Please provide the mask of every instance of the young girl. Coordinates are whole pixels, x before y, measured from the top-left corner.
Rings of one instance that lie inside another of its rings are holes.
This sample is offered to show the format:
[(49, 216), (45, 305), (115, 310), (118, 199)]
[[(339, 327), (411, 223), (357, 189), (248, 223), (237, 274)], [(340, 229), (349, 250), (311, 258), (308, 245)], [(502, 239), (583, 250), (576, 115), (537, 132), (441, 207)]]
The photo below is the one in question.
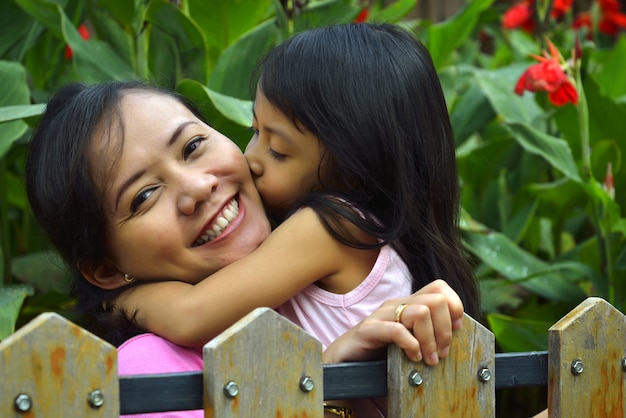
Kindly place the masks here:
[[(180, 347), (134, 326), (114, 308), (116, 293), (130, 291), (129, 287), (119, 285), (134, 280), (122, 271), (135, 271), (147, 278), (196, 282), (253, 251), (269, 235), (269, 225), (243, 155), (234, 143), (207, 125), (195, 111), (174, 94), (135, 82), (115, 82), (99, 85), (72, 84), (64, 88), (51, 100), (32, 140), (26, 170), (27, 190), (33, 213), (74, 274), (79, 307), (86, 316), (84, 325), (115, 344), (125, 341), (119, 349), (118, 363), (121, 374), (167, 373), (202, 369), (201, 350)], [(371, 315), (334, 341), (324, 352), (324, 362), (367, 359), (388, 342), (398, 343), (414, 359), (423, 348), (415, 336), (435, 336), (442, 348), (450, 344), (451, 329), (457, 328), (462, 317), (462, 302), (444, 281), (437, 280), (409, 297), (386, 301)], [(214, 289), (227, 299), (214, 301), (215, 317), (234, 317), (241, 298), (228, 292), (234, 286), (222, 283)], [(219, 223), (221, 215), (229, 220), (228, 227), (208, 244), (196, 245), (198, 236), (208, 224)], [(202, 410), (156, 416), (201, 417)], [(181, 318), (181, 327), (190, 319)]]

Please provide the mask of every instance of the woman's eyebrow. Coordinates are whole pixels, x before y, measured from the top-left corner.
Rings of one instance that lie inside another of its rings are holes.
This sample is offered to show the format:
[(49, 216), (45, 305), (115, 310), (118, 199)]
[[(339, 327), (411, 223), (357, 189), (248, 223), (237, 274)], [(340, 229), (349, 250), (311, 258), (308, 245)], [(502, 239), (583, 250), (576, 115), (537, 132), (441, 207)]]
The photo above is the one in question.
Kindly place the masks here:
[[(131, 175), (120, 187), (116, 195), (115, 206), (115, 211), (118, 211), (119, 202), (122, 196), (127, 189), (136, 181), (145, 174), (146, 170), (139, 170)], [(194, 124), (198, 122), (191, 120), (179, 124), (170, 137), (166, 144), (166, 148), (170, 148), (174, 144), (185, 128), (189, 125)]]

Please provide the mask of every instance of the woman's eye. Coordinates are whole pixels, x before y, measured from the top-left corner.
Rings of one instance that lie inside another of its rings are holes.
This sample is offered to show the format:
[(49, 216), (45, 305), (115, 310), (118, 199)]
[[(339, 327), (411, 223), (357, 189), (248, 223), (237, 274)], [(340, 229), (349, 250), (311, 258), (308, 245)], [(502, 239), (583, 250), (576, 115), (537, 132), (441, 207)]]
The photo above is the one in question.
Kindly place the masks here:
[(183, 152), (183, 160), (187, 160), (190, 155), (195, 151), (206, 138), (204, 137), (195, 137), (185, 145)]
[(146, 189), (140, 192), (133, 200), (131, 204), (131, 213), (135, 213), (139, 208), (151, 195), (155, 190), (155, 188), (149, 188), (151, 189)]

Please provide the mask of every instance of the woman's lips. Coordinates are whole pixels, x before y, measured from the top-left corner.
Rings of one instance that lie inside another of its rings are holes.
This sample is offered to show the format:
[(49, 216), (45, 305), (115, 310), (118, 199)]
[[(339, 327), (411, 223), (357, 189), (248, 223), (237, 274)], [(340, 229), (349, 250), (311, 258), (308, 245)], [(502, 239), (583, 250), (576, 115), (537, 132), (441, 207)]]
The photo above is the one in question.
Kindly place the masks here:
[(219, 237), (232, 221), (236, 219), (239, 214), (239, 204), (235, 196), (229, 203), (225, 205), (221, 212), (217, 215), (211, 223), (206, 226), (204, 231), (197, 238), (192, 245), (192, 247), (196, 247), (202, 245)]

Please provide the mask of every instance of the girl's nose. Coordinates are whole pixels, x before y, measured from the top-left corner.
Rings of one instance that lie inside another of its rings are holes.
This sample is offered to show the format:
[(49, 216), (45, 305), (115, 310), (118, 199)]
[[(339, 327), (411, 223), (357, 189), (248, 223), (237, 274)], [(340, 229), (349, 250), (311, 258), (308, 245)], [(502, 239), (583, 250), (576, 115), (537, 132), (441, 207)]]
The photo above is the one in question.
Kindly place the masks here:
[(258, 141), (254, 136), (248, 144), (245, 150), (244, 154), (253, 177), (259, 177), (263, 175), (263, 169), (260, 158), (258, 158)]
[(217, 189), (219, 181), (216, 175), (205, 173), (186, 176), (180, 183), (180, 191), (178, 199), (178, 208), (181, 213), (185, 215), (192, 215), (202, 203), (208, 202), (213, 192)]

